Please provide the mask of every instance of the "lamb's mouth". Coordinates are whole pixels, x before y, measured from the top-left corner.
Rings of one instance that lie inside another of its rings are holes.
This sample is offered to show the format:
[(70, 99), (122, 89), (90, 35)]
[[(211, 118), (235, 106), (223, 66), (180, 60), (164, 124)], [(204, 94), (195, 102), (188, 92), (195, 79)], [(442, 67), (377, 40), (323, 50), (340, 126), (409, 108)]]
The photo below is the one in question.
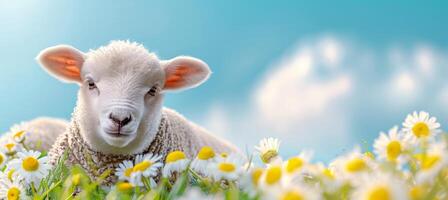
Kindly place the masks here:
[(130, 134), (125, 134), (121, 132), (106, 132), (109, 136), (118, 138), (121, 137), (128, 137), (129, 135)]

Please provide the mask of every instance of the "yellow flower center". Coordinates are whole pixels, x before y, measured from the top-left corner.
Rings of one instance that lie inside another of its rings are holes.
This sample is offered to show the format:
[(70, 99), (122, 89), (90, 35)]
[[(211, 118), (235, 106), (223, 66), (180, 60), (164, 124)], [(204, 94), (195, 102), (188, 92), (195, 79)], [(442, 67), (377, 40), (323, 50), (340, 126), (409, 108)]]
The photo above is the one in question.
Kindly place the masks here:
[(0, 155), (0, 163), (1, 165), (4, 161), (4, 157), (1, 153)]
[(265, 163), (269, 163), (271, 160), (272, 159), (276, 157), (277, 155), (278, 157), (278, 152), (275, 150), (271, 150), (273, 149), (266, 151), (265, 153), (261, 154), (261, 157), (260, 157), (263, 162)]
[(287, 161), (286, 170), (289, 173), (291, 173), (299, 169), (303, 166), (304, 162), (303, 159), (302, 159), (298, 157), (293, 157), (295, 158), (292, 158)]
[(224, 152), (220, 154), (222, 156), (220, 157), (227, 158), (228, 156), (228, 154)]
[(23, 131), (20, 131), (14, 134), (13, 136), (14, 138), (18, 138), (22, 137), (25, 132), (26, 131), (21, 130)]
[(16, 187), (12, 187), (8, 190), (7, 195), (7, 199), (10, 200), (18, 200), (20, 196), (20, 190)]
[(430, 130), (427, 124), (423, 122), (418, 122), (412, 127), (412, 131), (414, 135), (418, 138), (423, 137), (425, 137), (429, 136), (430, 132)]
[(281, 179), (282, 175), (282, 171), (280, 167), (275, 166), (273, 167), (269, 167), (271, 168), (267, 169), (266, 176), (266, 183), (269, 185), (275, 184), (276, 183)]
[(15, 171), (16, 170), (12, 169), (8, 171), (7, 176), (10, 181), (13, 181), (12, 178), (13, 175)]
[(386, 149), (387, 153), (387, 158), (392, 161), (395, 161), (401, 153), (402, 152), (402, 148), (400, 142), (396, 141), (392, 141), (387, 145)]
[(355, 158), (347, 162), (346, 166), (346, 170), (353, 173), (356, 172), (362, 171), (366, 169), (367, 167), (367, 166), (364, 160), (360, 158)]
[(263, 172), (263, 169), (261, 168), (257, 168), (253, 170), (252, 173), (252, 182), (254, 185), (258, 185), (258, 182)]
[(81, 174), (77, 173), (78, 174), (74, 174), (72, 177), (72, 184), (75, 185), (79, 185), (81, 178)]
[(135, 168), (127, 168), (126, 170), (125, 168), (124, 174), (126, 177), (130, 177), (134, 169)]
[(12, 150), (15, 146), (15, 144), (13, 143), (9, 143), (4, 146), (6, 147), (8, 151), (12, 151)]
[[(152, 166), (152, 162), (148, 161), (144, 161), (140, 163), (139, 163), (133, 167), (133, 171), (136, 172), (140, 171), (140, 172), (144, 171), (150, 167)], [(125, 174), (126, 176), (126, 172), (125, 170)]]
[(389, 192), (388, 188), (384, 187), (377, 187), (379, 188), (375, 188), (369, 192), (367, 200), (391, 200), (390, 192)]
[(282, 200), (301, 200), (305, 199), (302, 194), (296, 191), (289, 191), (285, 193), (281, 199)]
[(131, 190), (133, 187), (133, 185), (127, 182), (122, 182), (118, 184), (117, 187), (119, 191), (125, 192)]
[(428, 170), (434, 167), (434, 165), (438, 163), (440, 161), (441, 157), (438, 155), (428, 155), (424, 156), (422, 160), (421, 167), (424, 170)]
[(330, 179), (334, 179), (335, 178), (334, 176), (334, 172), (331, 170), (327, 168), (325, 168), (322, 172), (323, 175)]
[(421, 199), (422, 199), (422, 198), (424, 194), (424, 188), (423, 188), (419, 186), (416, 186), (412, 187), (409, 191), (409, 196), (410, 196), (412, 200)]
[(207, 160), (215, 157), (215, 153), (213, 149), (210, 147), (206, 146), (202, 148), (201, 149), (198, 154), (197, 157), (198, 159), (203, 160)]
[(186, 158), (185, 154), (181, 151), (174, 151), (170, 153), (169, 153), (166, 159), (166, 163), (170, 163), (175, 162), (179, 160), (185, 159)]
[(224, 172), (231, 173), (229, 172), (234, 172), (236, 170), (236, 166), (232, 163), (224, 162), (222, 164), (221, 162), (218, 166), (219, 170)]
[(22, 167), (27, 171), (36, 171), (39, 167), (39, 163), (37, 159), (33, 157), (30, 156), (30, 157), (25, 158), (22, 163)]

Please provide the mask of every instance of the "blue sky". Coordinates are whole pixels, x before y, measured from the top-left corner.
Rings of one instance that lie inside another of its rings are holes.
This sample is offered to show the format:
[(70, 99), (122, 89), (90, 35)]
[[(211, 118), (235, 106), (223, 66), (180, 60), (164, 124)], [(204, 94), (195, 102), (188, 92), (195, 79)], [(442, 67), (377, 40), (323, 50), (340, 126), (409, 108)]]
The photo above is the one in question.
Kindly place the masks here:
[(128, 39), (139, 42), (165, 59), (180, 55), (191, 55), (205, 60), (213, 70), (213, 75), (205, 84), (196, 89), (167, 95), (165, 105), (176, 109), (194, 121), (227, 138), (242, 148), (251, 148), (261, 137), (272, 136), (281, 138), (283, 155), (293, 155), (304, 149), (313, 149), (317, 159), (327, 160), (357, 144), (372, 141), (380, 131), (386, 131), (394, 125), (399, 125), (407, 113), (416, 110), (426, 110), (437, 117), (443, 126), (447, 124), (448, 102), (448, 84), (443, 76), (448, 70), (448, 49), (447, 2), (403, 2), (376, 1), (372, 3), (351, 1), (339, 2), (266, 1), (249, 2), (231, 1), (107, 1), (48, 1), (44, 0), (18, 1), (0, 0), (0, 82), (0, 131), (7, 131), (10, 124), (44, 115), (68, 119), (75, 103), (77, 86), (60, 83), (44, 73), (33, 59), (42, 48), (62, 43), (72, 45), (84, 51), (101, 46), (115, 39)]

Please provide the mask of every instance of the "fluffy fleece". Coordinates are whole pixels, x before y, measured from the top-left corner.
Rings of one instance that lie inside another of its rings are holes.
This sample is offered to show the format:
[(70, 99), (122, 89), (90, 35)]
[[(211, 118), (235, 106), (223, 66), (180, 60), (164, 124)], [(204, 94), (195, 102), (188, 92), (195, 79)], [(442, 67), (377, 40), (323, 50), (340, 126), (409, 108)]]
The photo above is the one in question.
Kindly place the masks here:
[(72, 165), (80, 165), (85, 169), (91, 178), (96, 178), (107, 170), (112, 170), (112, 174), (105, 179), (104, 185), (111, 185), (117, 181), (117, 177), (114, 173), (119, 164), (125, 160), (133, 160), (139, 154), (153, 153), (165, 156), (170, 152), (176, 150), (184, 151), (188, 157), (193, 158), (202, 146), (212, 146), (218, 153), (227, 152), (239, 152), (239, 150), (230, 144), (209, 134), (206, 130), (190, 122), (177, 112), (164, 107), (156, 135), (149, 145), (142, 152), (130, 155), (116, 154), (106, 154), (93, 150), (87, 142), (83, 138), (80, 133), (79, 125), (77, 121), (78, 115), (76, 109), (73, 115), (69, 128), (59, 137), (49, 153), (51, 163), (54, 164), (61, 158), (65, 151), (69, 154), (65, 164)]
[(40, 117), (35, 119), (17, 124), (12, 126), (8, 132), (3, 135), (0, 139), (0, 144), (5, 144), (9, 142), (12, 142), (14, 134), (20, 131), (25, 131), (25, 144), (32, 149), (42, 151), (48, 151), (54, 143), (57, 137), (65, 131), (69, 125), (67, 121), (60, 119), (45, 117)]

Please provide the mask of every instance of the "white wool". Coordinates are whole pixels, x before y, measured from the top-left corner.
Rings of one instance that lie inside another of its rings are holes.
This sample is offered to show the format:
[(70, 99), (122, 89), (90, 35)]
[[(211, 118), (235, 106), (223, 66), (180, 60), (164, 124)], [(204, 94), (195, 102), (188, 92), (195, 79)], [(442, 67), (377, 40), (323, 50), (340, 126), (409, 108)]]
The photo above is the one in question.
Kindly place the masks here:
[(12, 126), (9, 131), (0, 137), (0, 145), (9, 141), (7, 140), (13, 139), (13, 135), (19, 131), (25, 131), (26, 135), (25, 144), (29, 147), (36, 150), (43, 151), (48, 151), (54, 143), (57, 137), (63, 133), (70, 124), (65, 120), (47, 117), (40, 117), (30, 121), (22, 122)]

